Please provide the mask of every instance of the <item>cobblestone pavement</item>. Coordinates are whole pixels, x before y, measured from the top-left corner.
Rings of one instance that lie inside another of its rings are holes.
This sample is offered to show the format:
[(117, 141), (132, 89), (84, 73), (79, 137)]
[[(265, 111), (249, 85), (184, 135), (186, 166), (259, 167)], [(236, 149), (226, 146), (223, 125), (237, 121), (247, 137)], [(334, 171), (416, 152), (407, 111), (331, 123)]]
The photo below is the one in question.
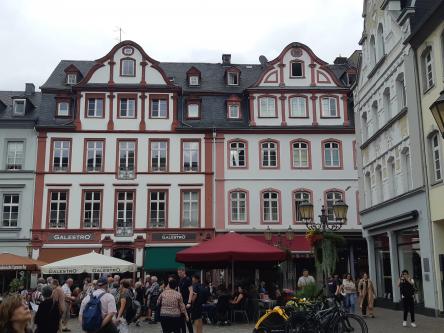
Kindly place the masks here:
[[(444, 333), (444, 318), (436, 318), (417, 315), (416, 318), (417, 328), (407, 327), (402, 327), (402, 312), (378, 308), (375, 308), (376, 318), (370, 318), (366, 319), (370, 333), (411, 333), (415, 332), (428, 333)], [(253, 329), (253, 324), (248, 325), (235, 323), (231, 326), (220, 327), (209, 325), (204, 325), (204, 333), (251, 333)], [(154, 325), (150, 325), (146, 323), (142, 323), (140, 327), (130, 326), (129, 333), (161, 333), (160, 324)], [(82, 333), (78, 320), (72, 319), (69, 325), (73, 333)]]

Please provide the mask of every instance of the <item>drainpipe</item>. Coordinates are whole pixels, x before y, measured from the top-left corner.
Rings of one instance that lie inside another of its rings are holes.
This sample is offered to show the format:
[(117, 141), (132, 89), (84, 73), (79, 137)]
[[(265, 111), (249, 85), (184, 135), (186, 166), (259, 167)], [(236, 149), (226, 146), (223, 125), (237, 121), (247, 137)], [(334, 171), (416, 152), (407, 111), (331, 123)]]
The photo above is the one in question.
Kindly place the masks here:
[(212, 211), (213, 217), (212, 215), (213, 225), (213, 226), (216, 231), (216, 127), (213, 127), (212, 136), (212, 169), (213, 174), (212, 181), (213, 185), (212, 187), (213, 191), (212, 196), (212, 207), (213, 207)]

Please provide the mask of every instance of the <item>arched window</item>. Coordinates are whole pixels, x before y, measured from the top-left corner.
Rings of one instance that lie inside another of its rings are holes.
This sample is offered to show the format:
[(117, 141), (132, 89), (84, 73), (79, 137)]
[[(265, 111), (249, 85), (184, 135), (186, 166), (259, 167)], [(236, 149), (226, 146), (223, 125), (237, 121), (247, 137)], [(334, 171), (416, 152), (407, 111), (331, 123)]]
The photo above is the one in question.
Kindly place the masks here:
[(376, 65), (376, 48), (375, 37), (372, 35), (370, 38), (369, 49), (370, 63), (372, 67)]
[(230, 141), (228, 144), (229, 153), (228, 159), (229, 157), (229, 167), (232, 168), (244, 168), (248, 167), (247, 152), (247, 142), (243, 140), (236, 140), (234, 141)]
[(340, 141), (336, 140), (326, 140), (322, 142), (323, 158), (323, 167), (326, 168), (341, 168), (342, 166), (342, 145)]
[(248, 191), (237, 189), (229, 192), (229, 199), (230, 209), (229, 213), (230, 219), (230, 223), (248, 223)]
[(379, 61), (385, 54), (384, 36), (383, 33), (383, 26), (381, 23), (378, 25), (377, 34), (377, 50), (376, 48), (377, 56), (377, 61)]
[(376, 180), (376, 185), (375, 183), (376, 189), (377, 198), (377, 203), (381, 203), (384, 199), (383, 192), (382, 171), (382, 169), (381, 165), (378, 165), (375, 170)]
[(309, 168), (311, 167), (311, 163), (310, 158), (311, 160), (310, 151), (310, 142), (309, 142), (305, 140), (299, 140), (299, 139), (291, 142), (291, 146), (292, 152), (291, 150), (292, 158), (292, 167), (295, 168)]
[(260, 166), (263, 168), (278, 168), (279, 166), (279, 151), (278, 142), (273, 140), (274, 141), (264, 141), (260, 142)]
[(365, 198), (366, 208), (368, 208), (372, 206), (372, 195), (371, 180), (371, 176), (369, 171), (366, 172), (364, 182), (365, 194), (364, 192)]
[(396, 81), (396, 91), (398, 106), (398, 112), (402, 109), (407, 106), (406, 99), (406, 95), (404, 77), (404, 75), (405, 74), (401, 73), (397, 76)]
[(410, 155), (410, 152), (408, 148), (404, 148), (402, 152), (402, 165), (403, 173), (404, 191), (407, 192), (411, 190), (412, 188), (412, 179)]
[(387, 166), (389, 181), (389, 188), (390, 194), (389, 192), (389, 197), (394, 197), (397, 195), (396, 176), (395, 160), (393, 156), (391, 156), (387, 161)]
[(363, 112), (362, 116), (361, 117), (361, 124), (362, 138), (362, 142), (365, 142), (368, 138), (368, 127), (367, 112)]
[(262, 192), (261, 196), (262, 206), (262, 223), (280, 223), (280, 194), (277, 190), (273, 190), (269, 189), (271, 190), (266, 190)]
[(371, 107), (372, 118), (373, 128), (373, 134), (377, 132), (379, 128), (378, 110), (378, 105), (377, 101), (374, 101)]
[(429, 137), (430, 151), (432, 171), (432, 182), (437, 182), (442, 180), (442, 160), (441, 151), (440, 138), (438, 132)]
[(298, 189), (293, 192), (293, 197), (294, 215), (294, 222), (302, 222), (302, 221), (299, 210), (299, 205), (304, 202), (308, 202), (312, 203), (313, 202), (312, 195), (311, 191), (304, 189)]
[(328, 221), (334, 221), (335, 219), (333, 207), (337, 202), (341, 201), (345, 201), (345, 196), (343, 191), (337, 190), (329, 190), (325, 192), (325, 204), (327, 211)]
[(386, 87), (383, 93), (383, 104), (384, 114), (385, 120), (386, 122), (391, 119), (391, 101), (390, 88), (388, 87)]
[(424, 85), (424, 89), (422, 90), (426, 91), (432, 87), (434, 86), (434, 81), (435, 81), (434, 77), (433, 68), (433, 62), (432, 47), (427, 47), (423, 52), (421, 56), (422, 66), (423, 79)]

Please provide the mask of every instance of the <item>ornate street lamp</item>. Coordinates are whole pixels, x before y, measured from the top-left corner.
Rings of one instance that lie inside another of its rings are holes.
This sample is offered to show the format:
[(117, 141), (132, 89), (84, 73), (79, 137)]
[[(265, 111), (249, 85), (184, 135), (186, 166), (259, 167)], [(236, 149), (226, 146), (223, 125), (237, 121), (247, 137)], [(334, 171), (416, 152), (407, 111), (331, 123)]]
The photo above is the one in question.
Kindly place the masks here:
[(444, 91), (442, 91), (439, 98), (430, 106), (430, 109), (434, 118), (443, 137), (444, 139)]
[(264, 233), (264, 236), (267, 242), (270, 242), (272, 239), (272, 233), (270, 228), (269, 225)]
[(337, 201), (333, 206), (334, 217), (335, 217), (334, 221), (329, 221), (326, 208), (322, 205), (321, 214), (319, 217), (319, 222), (316, 222), (313, 216), (313, 205), (308, 202), (304, 202), (299, 205), (299, 211), (302, 221), (305, 222), (307, 229), (315, 231), (337, 231), (341, 229), (342, 225), (346, 222), (347, 218), (348, 205), (347, 205), (342, 201)]
[(294, 238), (294, 230), (290, 227), (292, 226), (289, 226), (286, 232), (286, 237), (289, 242), (291, 242)]

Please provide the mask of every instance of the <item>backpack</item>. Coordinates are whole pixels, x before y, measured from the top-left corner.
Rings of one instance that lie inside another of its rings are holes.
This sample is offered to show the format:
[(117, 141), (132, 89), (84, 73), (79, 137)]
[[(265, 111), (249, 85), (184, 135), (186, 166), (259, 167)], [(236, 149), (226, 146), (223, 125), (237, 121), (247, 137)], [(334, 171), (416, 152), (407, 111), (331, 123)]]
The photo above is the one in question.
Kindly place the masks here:
[(141, 306), (140, 302), (135, 299), (135, 296), (132, 290), (128, 290), (127, 293), (126, 297), (126, 301), (125, 318), (128, 323), (132, 322), (136, 317), (140, 315), (141, 310)]
[(102, 315), (100, 298), (106, 293), (104, 292), (98, 296), (93, 296), (93, 293), (91, 292), (89, 300), (84, 309), (82, 319), (82, 329), (87, 332), (94, 332), (98, 330), (101, 326), (102, 322)]

